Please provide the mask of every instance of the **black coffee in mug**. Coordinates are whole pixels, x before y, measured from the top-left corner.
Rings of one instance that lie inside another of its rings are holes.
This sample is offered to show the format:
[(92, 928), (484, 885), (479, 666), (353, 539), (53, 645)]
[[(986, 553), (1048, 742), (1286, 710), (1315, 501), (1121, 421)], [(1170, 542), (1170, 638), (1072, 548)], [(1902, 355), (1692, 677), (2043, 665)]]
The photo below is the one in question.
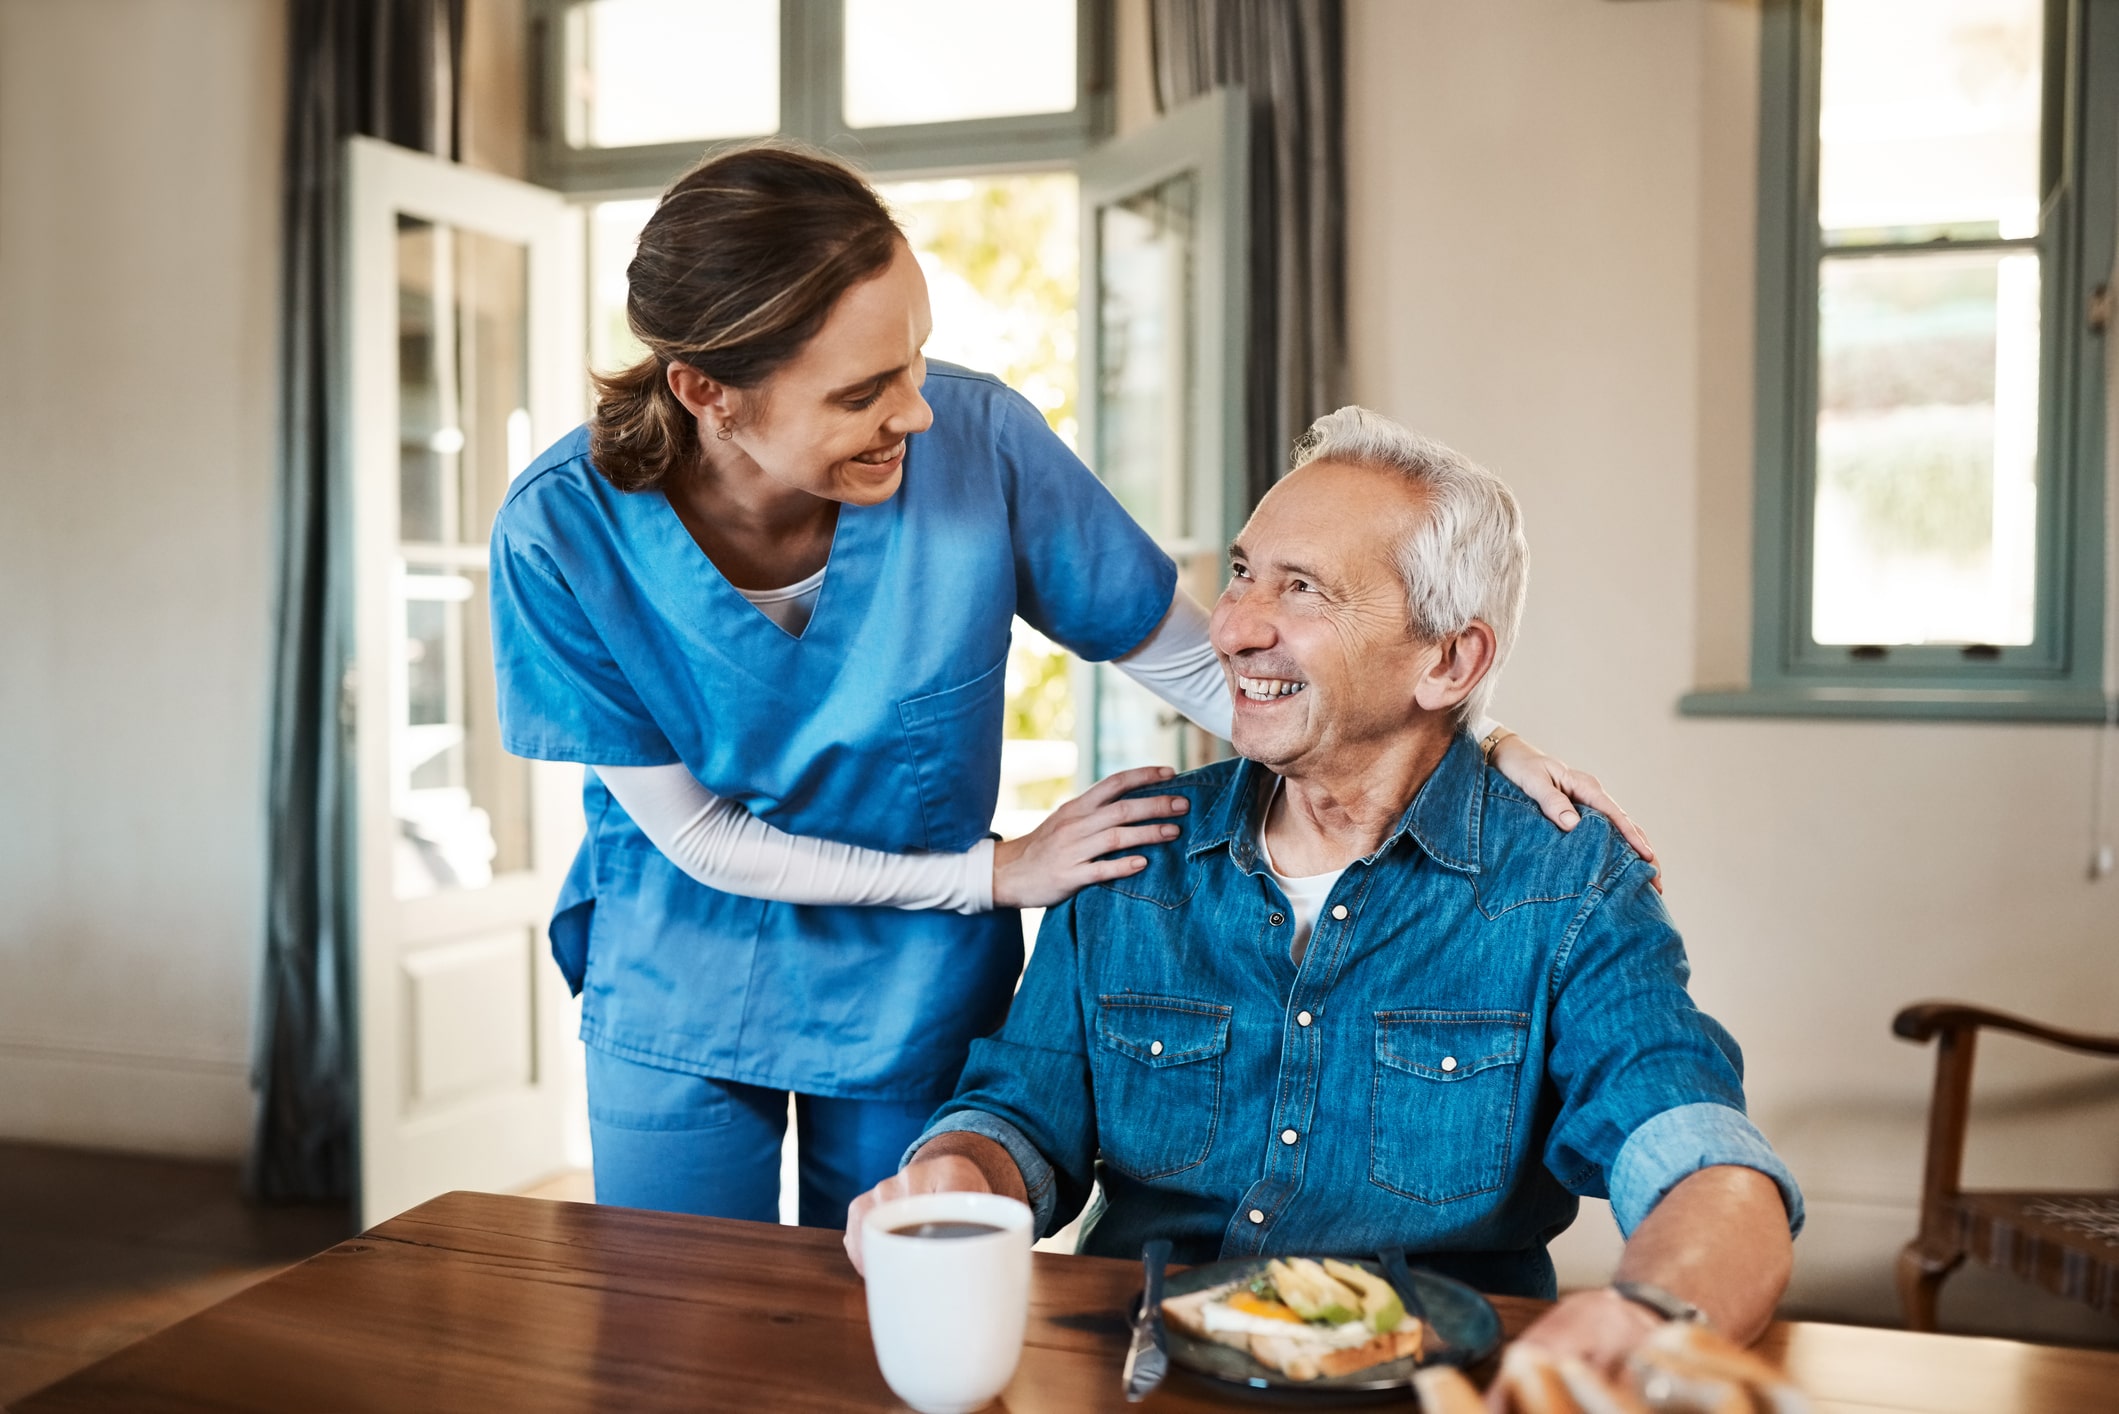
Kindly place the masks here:
[(892, 1235), (922, 1238), (965, 1238), (989, 1235), (1003, 1230), (995, 1225), (969, 1221), (926, 1221), (890, 1229)]

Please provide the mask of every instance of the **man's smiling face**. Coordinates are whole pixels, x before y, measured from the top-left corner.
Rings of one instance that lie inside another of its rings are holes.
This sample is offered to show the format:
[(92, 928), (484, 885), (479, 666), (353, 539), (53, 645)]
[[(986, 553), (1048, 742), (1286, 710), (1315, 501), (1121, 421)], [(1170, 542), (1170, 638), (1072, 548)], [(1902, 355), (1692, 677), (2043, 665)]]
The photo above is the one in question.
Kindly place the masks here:
[(1395, 472), (1326, 461), (1304, 465), (1267, 493), (1231, 548), (1230, 582), (1213, 611), (1211, 638), (1230, 680), (1234, 704), (1233, 743), (1240, 754), (1285, 774), (1310, 775), (1355, 766), (1380, 744), (1405, 732), (1416, 715), (1415, 684), (1438, 649), (1413, 640), (1406, 591), (1392, 555), (1425, 511), (1425, 496)]

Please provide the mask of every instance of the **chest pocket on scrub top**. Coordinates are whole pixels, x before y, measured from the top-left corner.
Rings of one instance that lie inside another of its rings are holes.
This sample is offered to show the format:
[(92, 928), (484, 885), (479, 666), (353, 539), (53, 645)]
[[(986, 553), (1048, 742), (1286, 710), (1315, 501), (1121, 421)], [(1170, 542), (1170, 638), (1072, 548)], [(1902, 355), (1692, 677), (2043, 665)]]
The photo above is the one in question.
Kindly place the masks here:
[(1223, 1057), (1228, 1045), (1230, 1007), (1201, 1001), (1131, 992), (1099, 997), (1093, 1065), (1099, 1115), (1099, 1133), (1103, 1159), (1121, 1172), (1137, 1179), (1153, 1179), (1196, 1166), (1208, 1157), (1218, 1126)]
[(988, 832), (998, 796), (1006, 678), (1006, 657), (982, 675), (958, 687), (904, 700), (899, 705), (899, 714), (915, 773), (927, 849), (957, 852), (968, 849)]
[(1505, 1182), (1518, 1088), (1528, 1032), (1527, 1015), (1501, 1011), (1461, 1012), (1407, 1010), (1375, 1012), (1376, 1042), (1371, 1114), (1371, 1181), (1388, 1190), (1422, 1202), (1444, 1203), (1499, 1189)]

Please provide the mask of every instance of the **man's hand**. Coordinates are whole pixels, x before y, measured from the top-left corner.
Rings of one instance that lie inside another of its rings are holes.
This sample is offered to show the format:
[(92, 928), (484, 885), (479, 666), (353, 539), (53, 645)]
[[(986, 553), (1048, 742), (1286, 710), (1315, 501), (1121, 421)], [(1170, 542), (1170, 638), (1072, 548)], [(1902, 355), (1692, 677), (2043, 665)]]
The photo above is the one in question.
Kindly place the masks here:
[(862, 1223), (869, 1211), (881, 1203), (922, 1194), (957, 1191), (993, 1193), (1028, 1203), (1026, 1187), (1016, 1163), (1001, 1144), (983, 1135), (962, 1131), (944, 1132), (923, 1145), (904, 1169), (854, 1200), (849, 1209), (844, 1243), (855, 1268), (865, 1274), (861, 1249)]
[(977, 1164), (960, 1155), (946, 1154), (933, 1158), (918, 1158), (904, 1169), (855, 1199), (849, 1207), (844, 1243), (855, 1268), (865, 1274), (861, 1250), (862, 1225), (867, 1213), (878, 1205), (901, 1198), (937, 1192), (989, 1192), (993, 1191)]
[[(1535, 1345), (1556, 1358), (1573, 1357), (1609, 1378), (1619, 1376), (1628, 1355), (1664, 1322), (1656, 1313), (1606, 1287), (1567, 1295), (1523, 1332), (1517, 1342)], [(1497, 1379), (1486, 1401), (1491, 1414), (1507, 1414), (1509, 1405), (1502, 1381)]]
[[(1746, 1167), (1719, 1165), (1697, 1170), (1672, 1187), (1633, 1231), (1619, 1265), (1618, 1278), (1656, 1285), (1702, 1308), (1715, 1329), (1740, 1345), (1755, 1339), (1768, 1323), (1793, 1267), (1787, 1215), (1778, 1187), (1766, 1175)], [(1567, 1296), (1518, 1337), (1556, 1357), (1574, 1357), (1606, 1377), (1616, 1375), (1629, 1355), (1665, 1322), (1656, 1312), (1607, 1288)], [(1488, 1409), (1503, 1414), (1507, 1406), (1498, 1381)]]

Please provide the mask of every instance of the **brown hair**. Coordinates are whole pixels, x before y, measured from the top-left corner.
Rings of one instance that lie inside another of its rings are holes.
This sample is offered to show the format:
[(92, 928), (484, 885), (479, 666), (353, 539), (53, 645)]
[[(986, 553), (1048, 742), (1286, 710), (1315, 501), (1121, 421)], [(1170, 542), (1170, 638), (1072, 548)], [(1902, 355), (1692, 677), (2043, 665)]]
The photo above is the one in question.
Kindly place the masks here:
[(783, 142), (749, 145), (709, 155), (670, 186), (644, 227), (628, 271), (627, 325), (649, 351), (638, 363), (613, 374), (591, 373), (597, 402), (589, 424), (593, 464), (609, 482), (622, 491), (652, 490), (691, 465), (698, 455), (696, 420), (669, 389), (666, 368), (678, 361), (734, 388), (753, 389), (801, 352), (845, 290), (881, 272), (891, 261), (901, 234), (883, 202), (857, 173), (824, 153)]

